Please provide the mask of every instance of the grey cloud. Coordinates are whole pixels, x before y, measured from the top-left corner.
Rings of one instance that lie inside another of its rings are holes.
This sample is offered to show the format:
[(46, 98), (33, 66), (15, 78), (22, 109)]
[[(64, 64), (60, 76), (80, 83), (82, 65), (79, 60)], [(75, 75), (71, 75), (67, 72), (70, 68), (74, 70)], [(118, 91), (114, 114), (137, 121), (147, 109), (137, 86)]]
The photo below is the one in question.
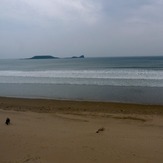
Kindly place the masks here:
[(100, 56), (133, 55), (163, 55), (163, 48), (161, 44), (163, 41), (163, 24), (162, 20), (163, 10), (163, 0), (144, 0), (140, 1), (134, 0), (100, 0), (102, 1), (94, 0), (75, 0), (77, 1), (69, 0), (11, 0), (0, 0), (0, 34), (1, 38), (0, 43), (0, 58), (9, 57), (27, 57), (39, 54), (50, 54), (62, 57), (65, 56), (85, 54), (89, 56)]
[(98, 13), (100, 9), (100, 5), (91, 0), (84, 1), (82, 0), (75, 0), (77, 1), (69, 0), (61, 0), (63, 1), (57, 0), (15, 0), (11, 1), (5, 0), (1, 0), (2, 2), (0, 8), (1, 14), (1, 18), (5, 17), (7, 19), (14, 19), (17, 21), (23, 22), (24, 23), (30, 21), (32, 22), (37, 21), (37, 23), (41, 22), (46, 20), (49, 24), (48, 20), (50, 21), (59, 20), (64, 21), (68, 21), (76, 19), (79, 19), (88, 22), (94, 22), (98, 16)]

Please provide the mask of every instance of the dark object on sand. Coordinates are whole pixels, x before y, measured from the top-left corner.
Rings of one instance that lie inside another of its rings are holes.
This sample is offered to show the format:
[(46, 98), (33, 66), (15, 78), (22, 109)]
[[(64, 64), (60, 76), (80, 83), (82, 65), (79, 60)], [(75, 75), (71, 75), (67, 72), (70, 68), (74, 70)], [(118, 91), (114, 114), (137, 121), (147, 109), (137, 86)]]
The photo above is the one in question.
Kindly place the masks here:
[(95, 132), (98, 133), (105, 130), (105, 128), (100, 128)]
[(6, 123), (5, 121), (6, 125), (8, 125), (10, 124), (10, 119), (8, 118), (6, 118)]

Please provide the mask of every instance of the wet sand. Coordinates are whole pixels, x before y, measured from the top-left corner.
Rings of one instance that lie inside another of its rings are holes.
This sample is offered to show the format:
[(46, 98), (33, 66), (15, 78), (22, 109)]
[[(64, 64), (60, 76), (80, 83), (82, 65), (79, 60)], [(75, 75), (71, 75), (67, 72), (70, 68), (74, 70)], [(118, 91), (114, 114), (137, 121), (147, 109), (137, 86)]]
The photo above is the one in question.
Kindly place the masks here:
[[(74, 162), (83, 163), (127, 163), (125, 162), (134, 163), (140, 162), (155, 163), (153, 162), (162, 163), (163, 161), (163, 106), (126, 104), (118, 103), (95, 102), (73, 101), (63, 101), (39, 99), (29, 99), (7, 98), (0, 97), (0, 163), (21, 163), (26, 162), (47, 163), (70, 163)], [(7, 126), (4, 122), (8, 116), (11, 120), (11, 124)]]

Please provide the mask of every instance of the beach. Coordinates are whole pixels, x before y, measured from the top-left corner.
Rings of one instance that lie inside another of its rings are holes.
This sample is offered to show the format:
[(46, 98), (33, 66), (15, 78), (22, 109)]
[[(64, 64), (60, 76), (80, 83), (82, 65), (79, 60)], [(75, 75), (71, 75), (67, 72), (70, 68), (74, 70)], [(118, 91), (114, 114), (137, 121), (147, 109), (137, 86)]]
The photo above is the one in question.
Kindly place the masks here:
[(68, 1), (64, 0), (18, 0), (10, 1), (0, 0), (0, 111), (0, 163), (163, 163), (163, 43), (163, 0), (125, 1), (101, 0), (103, 1), (93, 0), (72, 0)]
[[(155, 105), (144, 105), (120, 103), (98, 102), (76, 101), (53, 100), (43, 99), (32, 99), (10, 98), (0, 97), (0, 163), (21, 163), (26, 162), (47, 163), (70, 163), (74, 162), (83, 163), (106, 163), (110, 162), (115, 163), (127, 163), (146, 162), (151, 163), (155, 162), (160, 163), (163, 161), (163, 157), (162, 153), (163, 149), (163, 106)], [(7, 117), (11, 119), (11, 124), (6, 126), (5, 122)]]

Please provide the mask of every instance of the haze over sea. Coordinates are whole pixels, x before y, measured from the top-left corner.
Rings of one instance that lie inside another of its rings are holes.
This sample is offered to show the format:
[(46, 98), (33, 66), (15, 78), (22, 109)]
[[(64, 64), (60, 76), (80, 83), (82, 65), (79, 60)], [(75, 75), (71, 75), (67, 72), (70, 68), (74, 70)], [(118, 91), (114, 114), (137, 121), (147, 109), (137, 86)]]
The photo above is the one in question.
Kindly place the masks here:
[(94, 101), (124, 102), (130, 103), (151, 104), (163, 104), (163, 57), (118, 57), (116, 58), (89, 58), (79, 59), (81, 58), (73, 59), (30, 59), (18, 60), (14, 59), (10, 60), (0, 60), (0, 96), (15, 97), (40, 98), (57, 99), (79, 100)]

